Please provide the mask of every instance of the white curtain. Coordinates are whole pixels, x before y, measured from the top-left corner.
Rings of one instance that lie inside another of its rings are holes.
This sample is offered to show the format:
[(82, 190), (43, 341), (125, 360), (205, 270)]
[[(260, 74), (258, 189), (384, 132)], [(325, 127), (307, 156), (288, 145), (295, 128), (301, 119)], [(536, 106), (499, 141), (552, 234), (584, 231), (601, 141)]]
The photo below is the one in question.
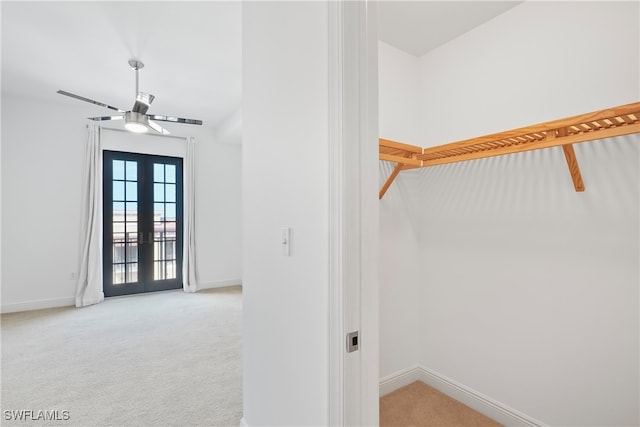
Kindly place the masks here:
[(83, 202), (81, 222), (81, 259), (75, 299), (76, 308), (98, 303), (104, 300), (102, 258), (102, 190), (101, 186), (102, 164), (101, 135), (101, 128), (96, 125), (89, 125), (87, 129), (87, 137), (85, 151), (85, 160), (83, 180)]
[(196, 249), (195, 212), (196, 189), (195, 182), (195, 156), (196, 140), (192, 137), (187, 138), (187, 153), (185, 161), (184, 211), (184, 221), (183, 274), (183, 288), (185, 292), (197, 292), (198, 275), (196, 261)]

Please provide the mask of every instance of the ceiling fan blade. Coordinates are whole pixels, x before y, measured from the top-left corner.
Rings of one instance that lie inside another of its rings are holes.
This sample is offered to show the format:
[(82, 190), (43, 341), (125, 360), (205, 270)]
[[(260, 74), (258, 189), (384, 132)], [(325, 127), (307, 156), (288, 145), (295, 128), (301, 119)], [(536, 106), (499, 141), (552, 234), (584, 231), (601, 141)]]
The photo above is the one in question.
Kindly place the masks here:
[(124, 119), (124, 116), (102, 116), (100, 117), (92, 117), (88, 118), (88, 119), (96, 121), (117, 120), (121, 120)]
[(153, 120), (170, 122), (187, 124), (202, 125), (203, 123), (201, 120), (181, 118), (169, 116), (159, 115), (147, 115), (149, 119), (153, 119)]
[(155, 95), (139, 92), (136, 98), (135, 103), (131, 111), (137, 112), (141, 114), (146, 114), (151, 104), (155, 98)]
[(149, 120), (148, 122), (149, 126), (157, 132), (161, 134), (166, 135), (170, 134), (170, 132), (166, 129), (155, 123)]
[(61, 90), (58, 90), (57, 93), (77, 99), (97, 105), (111, 109), (120, 112), (124, 113), (126, 111), (94, 100), (87, 98)]

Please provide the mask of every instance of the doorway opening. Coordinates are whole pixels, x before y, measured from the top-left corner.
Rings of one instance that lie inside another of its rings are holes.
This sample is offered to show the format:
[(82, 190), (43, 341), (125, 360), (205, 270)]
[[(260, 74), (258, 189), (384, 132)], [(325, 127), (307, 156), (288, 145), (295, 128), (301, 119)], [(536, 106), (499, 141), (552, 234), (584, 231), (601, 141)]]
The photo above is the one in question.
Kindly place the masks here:
[(104, 293), (106, 297), (182, 288), (183, 194), (182, 158), (104, 150), (103, 159), (103, 273)]

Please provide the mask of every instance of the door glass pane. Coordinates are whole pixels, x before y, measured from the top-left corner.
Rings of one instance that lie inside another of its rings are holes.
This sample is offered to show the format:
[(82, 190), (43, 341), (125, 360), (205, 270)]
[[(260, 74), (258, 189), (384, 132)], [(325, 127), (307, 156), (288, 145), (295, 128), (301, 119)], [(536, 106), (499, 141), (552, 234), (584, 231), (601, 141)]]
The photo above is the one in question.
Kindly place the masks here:
[(157, 260), (161, 260), (162, 258), (162, 250), (161, 245), (162, 247), (162, 242), (158, 241), (154, 241), (154, 261)]
[(126, 227), (127, 241), (137, 241), (138, 237), (138, 226), (137, 222), (126, 222)]
[(176, 277), (176, 265), (175, 261), (165, 261), (165, 269), (166, 279), (175, 279)]
[(155, 263), (154, 261), (154, 280), (164, 280), (166, 277), (164, 269), (164, 262), (160, 261), (156, 261)]
[(157, 202), (164, 202), (164, 184), (154, 184), (154, 201)]
[(135, 202), (127, 202), (126, 205), (126, 221), (132, 222), (133, 221), (137, 221), (138, 215), (138, 204)]
[(176, 169), (175, 165), (165, 165), (165, 182), (170, 183), (175, 183), (176, 181)]
[(125, 261), (125, 250), (124, 243), (122, 242), (114, 242), (112, 246), (113, 246), (113, 262), (116, 263), (121, 263)]
[(127, 263), (126, 266), (126, 282), (129, 283), (133, 283), (138, 281), (138, 274), (137, 263)]
[(126, 261), (129, 262), (137, 263), (138, 259), (138, 248), (137, 241), (133, 241), (135, 242), (128, 242), (127, 244), (126, 257)]
[(168, 221), (175, 221), (176, 219), (176, 204), (174, 203), (166, 203), (166, 214), (165, 219)]
[(113, 276), (112, 278), (113, 284), (120, 284), (125, 283), (124, 268), (124, 264), (114, 264), (113, 267)]
[(113, 184), (113, 201), (124, 201), (125, 199), (124, 182), (122, 181), (114, 181)]
[(165, 224), (165, 239), (175, 239), (176, 237), (176, 222), (171, 221), (167, 221)]
[(126, 200), (129, 201), (137, 201), (137, 182), (131, 182), (127, 181), (126, 184)]
[(165, 235), (164, 226), (164, 222), (155, 222), (154, 225), (154, 239), (155, 241), (159, 241), (163, 240)]
[(160, 164), (154, 163), (154, 182), (165, 182), (164, 164)]
[(119, 221), (124, 221), (125, 219), (125, 203), (121, 202), (114, 202), (113, 205), (112, 217), (114, 222)]
[(129, 181), (136, 181), (138, 180), (137, 175), (138, 175), (137, 170), (137, 162), (135, 161), (126, 161), (126, 180)]
[(116, 180), (125, 180), (124, 165), (125, 162), (121, 160), (115, 160), (112, 162), (113, 174), (113, 179)]
[(176, 242), (177, 241), (173, 240), (171, 241), (167, 241), (164, 243), (165, 247), (165, 251), (164, 255), (165, 255), (164, 259), (167, 260), (171, 260), (175, 259), (175, 250)]
[(154, 203), (154, 221), (161, 221), (165, 219), (164, 207), (164, 203)]
[(175, 202), (176, 200), (176, 185), (174, 184), (166, 184), (166, 201), (169, 202)]

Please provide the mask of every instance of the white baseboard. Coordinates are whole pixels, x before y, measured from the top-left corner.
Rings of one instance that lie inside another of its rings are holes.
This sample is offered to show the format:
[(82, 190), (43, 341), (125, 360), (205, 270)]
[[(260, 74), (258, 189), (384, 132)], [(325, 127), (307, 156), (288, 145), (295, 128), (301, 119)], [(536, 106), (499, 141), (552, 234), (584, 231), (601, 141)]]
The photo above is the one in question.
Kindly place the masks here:
[[(75, 306), (75, 297), (73, 297), (37, 300), (15, 303), (3, 304), (0, 308), (0, 313), (11, 313), (43, 309)], [(198, 290), (206, 289), (219, 288), (233, 286), (242, 285), (242, 279), (231, 279), (229, 280), (215, 281), (200, 283), (198, 285)], [(119, 297), (111, 297), (112, 299)]]
[(232, 286), (242, 285), (242, 279), (230, 279), (228, 280), (202, 282), (198, 283), (198, 290), (217, 288), (227, 287)]
[(61, 298), (37, 300), (17, 303), (3, 304), (0, 308), (1, 313), (11, 313), (43, 309), (75, 306), (75, 297), (68, 297), (66, 298)]
[(240, 423), (240, 427), (249, 427), (244, 417), (241, 417)]
[(418, 364), (417, 366), (410, 367), (394, 373), (380, 379), (379, 386), (379, 393), (380, 397), (390, 393), (398, 389), (417, 381), (421, 380), (421, 375)]
[(470, 388), (437, 372), (418, 365), (398, 372), (380, 380), (380, 395), (382, 396), (411, 383), (415, 381), (421, 381), (462, 403), (483, 414), (508, 427), (546, 427), (546, 424)]

